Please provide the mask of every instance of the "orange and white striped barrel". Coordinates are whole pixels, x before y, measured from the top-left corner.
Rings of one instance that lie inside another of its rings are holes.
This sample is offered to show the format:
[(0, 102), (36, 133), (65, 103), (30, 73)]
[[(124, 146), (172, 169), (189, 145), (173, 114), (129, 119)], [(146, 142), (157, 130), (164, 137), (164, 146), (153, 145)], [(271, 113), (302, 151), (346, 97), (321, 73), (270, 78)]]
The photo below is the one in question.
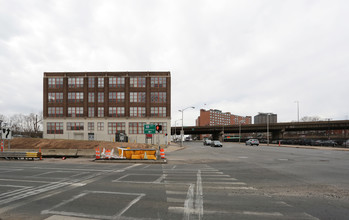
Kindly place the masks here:
[(99, 148), (96, 148), (96, 159), (100, 159), (100, 152)]
[(163, 148), (161, 148), (160, 151), (160, 155), (161, 159), (165, 159), (165, 153)]

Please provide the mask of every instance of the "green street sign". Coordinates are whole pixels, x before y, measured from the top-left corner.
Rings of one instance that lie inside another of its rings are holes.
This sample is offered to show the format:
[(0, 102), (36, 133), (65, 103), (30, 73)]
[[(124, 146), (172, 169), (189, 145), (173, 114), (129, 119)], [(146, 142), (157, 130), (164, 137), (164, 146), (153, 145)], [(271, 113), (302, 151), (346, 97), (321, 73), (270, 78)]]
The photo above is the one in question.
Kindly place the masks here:
[(156, 130), (156, 126), (152, 124), (147, 124), (145, 125), (144, 126), (144, 134), (155, 134)]

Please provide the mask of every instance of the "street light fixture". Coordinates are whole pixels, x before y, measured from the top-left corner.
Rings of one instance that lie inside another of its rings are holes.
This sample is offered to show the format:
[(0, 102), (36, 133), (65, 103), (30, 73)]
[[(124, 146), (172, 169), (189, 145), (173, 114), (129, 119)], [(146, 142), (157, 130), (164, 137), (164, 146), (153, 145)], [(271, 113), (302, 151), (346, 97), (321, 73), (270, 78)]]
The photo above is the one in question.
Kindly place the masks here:
[(181, 138), (181, 148), (183, 145), (183, 137), (184, 133), (183, 126), (183, 112), (187, 109), (191, 109), (189, 108), (195, 109), (195, 107), (189, 107), (185, 108), (181, 110), (178, 111), (181, 112), (182, 112), (182, 117), (181, 121), (182, 119), (182, 123)]

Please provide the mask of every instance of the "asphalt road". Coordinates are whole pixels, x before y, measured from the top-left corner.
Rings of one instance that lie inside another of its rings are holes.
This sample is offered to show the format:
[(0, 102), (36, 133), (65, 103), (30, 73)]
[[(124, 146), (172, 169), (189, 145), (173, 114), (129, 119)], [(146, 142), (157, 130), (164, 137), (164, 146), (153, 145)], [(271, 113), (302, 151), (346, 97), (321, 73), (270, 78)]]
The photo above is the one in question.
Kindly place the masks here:
[(185, 149), (167, 153), (169, 164), (120, 164), (116, 163), (102, 164), (89, 161), (85, 159), (49, 159), (42, 161), (0, 161), (0, 219), (45, 219), (49, 220), (64, 219), (203, 219), (349, 219), (349, 152), (260, 146), (256, 147), (225, 143), (223, 148), (214, 148), (203, 146), (201, 142), (189, 142)]

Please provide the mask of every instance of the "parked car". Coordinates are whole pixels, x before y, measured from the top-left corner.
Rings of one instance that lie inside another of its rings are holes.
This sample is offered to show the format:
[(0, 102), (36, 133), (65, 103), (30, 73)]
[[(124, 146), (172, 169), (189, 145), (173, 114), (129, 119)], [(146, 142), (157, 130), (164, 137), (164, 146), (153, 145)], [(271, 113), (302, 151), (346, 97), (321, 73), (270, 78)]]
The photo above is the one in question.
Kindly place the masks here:
[(323, 141), (322, 144), (324, 146), (330, 146), (334, 147), (338, 145), (335, 141), (331, 140), (326, 140), (328, 141)]
[(248, 145), (252, 146), (253, 145), (259, 146), (259, 142), (258, 139), (250, 139), (248, 140), (247, 140), (245, 144)]
[(222, 143), (219, 141), (215, 140), (211, 142), (211, 147), (223, 147)]
[(349, 139), (345, 141), (343, 143), (344, 148), (345, 147), (349, 147)]
[(205, 139), (203, 143), (205, 145), (211, 145), (211, 140), (209, 139)]

